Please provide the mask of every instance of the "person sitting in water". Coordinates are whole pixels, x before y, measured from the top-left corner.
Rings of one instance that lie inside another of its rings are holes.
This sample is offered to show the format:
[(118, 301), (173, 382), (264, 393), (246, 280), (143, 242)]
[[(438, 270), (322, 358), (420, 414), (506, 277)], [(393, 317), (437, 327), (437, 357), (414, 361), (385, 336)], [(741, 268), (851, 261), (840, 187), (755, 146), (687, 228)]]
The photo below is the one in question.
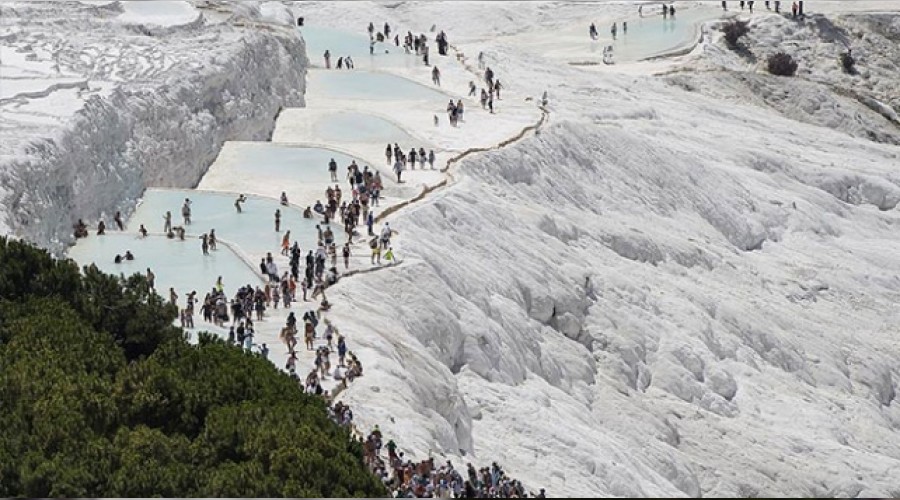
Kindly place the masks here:
[(288, 206), (288, 200), (287, 196), (285, 192), (282, 192), (281, 194), (280, 201), (281, 205), (286, 206)]
[(320, 214), (324, 214), (325, 211), (324, 206), (321, 202), (321, 201), (317, 200), (315, 204), (313, 209), (316, 213)]
[(307, 206), (303, 213), (303, 217), (307, 219), (311, 219), (313, 218), (312, 211), (311, 207)]
[(74, 235), (76, 239), (80, 238), (84, 238), (88, 236), (88, 232), (87, 225), (80, 218), (74, 226)]
[(123, 257), (119, 254), (117, 254), (114, 259), (114, 263), (117, 264), (121, 264), (123, 260)]
[(131, 250), (126, 250), (125, 257), (124, 255), (125, 260), (129, 261), (133, 261), (134, 259), (134, 255), (129, 251)]
[(327, 301), (328, 300), (323, 298), (319, 308), (319, 311), (326, 311), (330, 310), (331, 304)]

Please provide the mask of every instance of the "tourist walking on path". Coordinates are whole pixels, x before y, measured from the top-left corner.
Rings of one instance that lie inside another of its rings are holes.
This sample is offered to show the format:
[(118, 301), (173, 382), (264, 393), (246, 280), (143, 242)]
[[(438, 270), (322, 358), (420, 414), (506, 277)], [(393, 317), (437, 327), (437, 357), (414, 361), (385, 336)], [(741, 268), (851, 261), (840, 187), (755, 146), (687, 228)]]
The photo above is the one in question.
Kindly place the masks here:
[(393, 169), (397, 177), (397, 181), (398, 183), (402, 183), (401, 177), (403, 170), (403, 165), (400, 160), (399, 158), (395, 163)]
[(381, 246), (386, 247), (390, 246), (390, 241), (393, 234), (397, 233), (390, 226), (386, 221), (381, 232)]
[(381, 248), (378, 237), (374, 237), (370, 240), (369, 245), (372, 251), (371, 260), (371, 264), (375, 266), (376, 262), (379, 264), (381, 263)]

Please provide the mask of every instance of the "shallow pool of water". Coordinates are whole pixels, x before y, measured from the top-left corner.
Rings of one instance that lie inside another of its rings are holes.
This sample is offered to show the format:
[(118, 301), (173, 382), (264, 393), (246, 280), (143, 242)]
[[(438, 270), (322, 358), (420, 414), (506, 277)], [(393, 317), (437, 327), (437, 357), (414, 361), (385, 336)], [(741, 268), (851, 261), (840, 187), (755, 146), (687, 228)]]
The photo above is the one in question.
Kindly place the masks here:
[(395, 75), (384, 73), (354, 70), (352, 71), (318, 70), (308, 72), (308, 86), (328, 97), (338, 99), (384, 100), (388, 101), (405, 100), (433, 100), (437, 102), (444, 102), (449, 96), (439, 91)]
[[(389, 43), (376, 42), (374, 54), (370, 54), (368, 33), (355, 33), (312, 25), (298, 28), (306, 42), (307, 51), (311, 64), (316, 67), (324, 67), (325, 63), (323, 56), (326, 50), (331, 51), (331, 66), (335, 69), (338, 58), (350, 56), (353, 60), (355, 67), (390, 66), (409, 66), (417, 64), (419, 60), (414, 54), (406, 54), (403, 48), (395, 46), (393, 42)], [(308, 20), (308, 24), (315, 20)]]
[[(355, 159), (348, 155), (325, 148), (295, 147), (265, 142), (257, 143), (242, 143), (223, 152), (217, 162), (226, 160), (234, 177), (270, 181), (275, 184), (286, 178), (307, 183), (330, 183), (328, 164), (333, 157), (339, 166), (338, 175), (341, 180), (346, 173), (346, 167)], [(362, 161), (357, 159), (357, 164), (364, 165)]]
[(687, 9), (682, 12), (676, 12), (676, 15), (663, 18), (656, 9), (648, 9), (651, 13), (645, 13), (645, 17), (638, 17), (627, 20), (627, 33), (623, 32), (623, 25), (619, 22), (617, 39), (613, 42), (608, 27), (600, 32), (605, 40), (597, 43), (602, 54), (602, 46), (612, 44), (614, 48), (614, 55), (617, 60), (638, 60), (662, 55), (668, 52), (689, 47), (695, 43), (699, 37), (700, 25), (704, 22), (721, 17), (721, 10), (706, 6)]
[[(236, 245), (249, 257), (259, 258), (267, 252), (278, 254), (284, 232), (290, 230), (292, 241), (298, 241), (304, 251), (315, 247), (319, 238), (314, 219), (303, 219), (301, 210), (291, 206), (282, 206), (274, 200), (249, 195), (239, 214), (234, 206), (236, 195), (204, 191), (148, 189), (128, 224), (129, 231), (135, 232), (143, 223), (150, 232), (162, 232), (164, 225), (164, 215), (166, 211), (172, 211), (173, 225), (182, 225), (181, 208), (186, 197), (192, 201), (192, 224), (185, 229), (195, 237), (214, 229), (218, 237)], [(281, 232), (275, 232), (274, 217), (276, 209), (281, 211)]]
[(368, 142), (409, 144), (414, 143), (418, 144), (423, 142), (413, 138), (401, 128), (392, 122), (377, 116), (363, 113), (347, 112), (341, 112), (324, 116), (318, 119), (315, 124), (315, 130), (321, 139), (331, 142)]
[[(722, 9), (708, 5), (702, 5), (677, 11), (675, 16), (662, 17), (660, 5), (644, 5), (644, 17), (638, 17), (637, 12), (632, 16), (616, 20), (617, 35), (614, 41), (611, 34), (611, 22), (595, 22), (600, 36), (594, 41), (589, 36), (589, 26), (593, 20), (587, 18), (583, 23), (548, 33), (536, 33), (512, 38), (519, 46), (536, 52), (544, 56), (570, 62), (601, 62), (604, 48), (612, 44), (615, 62), (635, 61), (655, 57), (690, 47), (698, 40), (702, 23), (723, 17)], [(623, 26), (623, 21), (627, 22), (627, 33)]]
[[(145, 274), (148, 267), (156, 276), (156, 288), (159, 294), (168, 299), (168, 289), (173, 286), (181, 298), (182, 305), (185, 293), (196, 289), (201, 295), (213, 287), (218, 277), (222, 276), (227, 291), (231, 294), (240, 286), (248, 284), (255, 286), (261, 283), (259, 277), (239, 258), (224, 246), (207, 256), (202, 255), (199, 239), (192, 239), (184, 241), (172, 240), (159, 236), (140, 239), (134, 232), (124, 233), (110, 233), (104, 236), (92, 235), (79, 241), (68, 251), (68, 256), (82, 266), (94, 263), (104, 272), (116, 275), (122, 274), (129, 276), (135, 273)], [(116, 254), (123, 254), (129, 249), (135, 256), (135, 260), (114, 264)]]

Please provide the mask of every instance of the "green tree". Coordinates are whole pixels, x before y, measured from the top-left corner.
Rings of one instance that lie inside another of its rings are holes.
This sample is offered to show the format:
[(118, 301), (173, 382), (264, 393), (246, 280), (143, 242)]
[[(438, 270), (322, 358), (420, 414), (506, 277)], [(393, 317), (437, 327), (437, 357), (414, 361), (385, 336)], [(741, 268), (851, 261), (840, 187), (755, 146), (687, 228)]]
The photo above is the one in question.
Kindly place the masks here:
[(120, 278), (101, 274), (94, 266), (80, 272), (73, 262), (54, 260), (44, 251), (0, 237), (0, 420), (0, 494), (7, 496), (49, 497), (120, 496), (383, 496), (384, 486), (363, 466), (360, 446), (350, 440), (349, 432), (330, 421), (323, 401), (300, 392), (296, 382), (264, 359), (227, 344), (211, 335), (201, 335), (199, 345), (188, 345), (181, 330), (172, 326), (176, 311), (150, 290), (143, 276)]

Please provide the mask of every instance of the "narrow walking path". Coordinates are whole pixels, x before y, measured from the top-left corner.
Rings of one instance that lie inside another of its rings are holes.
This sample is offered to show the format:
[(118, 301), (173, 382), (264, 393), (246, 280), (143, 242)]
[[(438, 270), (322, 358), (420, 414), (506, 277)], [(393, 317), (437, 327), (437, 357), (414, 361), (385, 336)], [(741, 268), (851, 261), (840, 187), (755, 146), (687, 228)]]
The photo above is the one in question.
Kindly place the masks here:
[[(389, 216), (453, 182), (451, 167), (472, 154), (499, 149), (537, 130), (547, 120), (547, 112), (511, 89), (505, 89), (502, 100), (491, 95), (492, 112), (466, 94), (471, 82), (486, 84), (451, 56), (432, 56), (433, 67), (420, 63), (420, 56), (400, 52), (387, 58), (371, 57), (366, 70), (310, 68), (305, 108), (285, 109), (278, 116), (272, 142), (228, 142), (195, 190), (150, 188), (123, 230), (81, 239), (68, 255), (83, 264), (94, 262), (106, 272), (129, 274), (136, 272), (154, 276), (157, 291), (180, 308), (182, 325), (190, 335), (207, 330), (263, 356), (296, 376), (303, 390), (333, 399), (356, 377), (363, 376), (366, 360), (354, 356), (351, 338), (345, 338), (331, 316), (326, 288), (344, 278), (402, 265), (402, 230), (390, 229)], [(470, 471), (472, 485), (451, 469), (425, 461), (415, 465), (416, 470), (431, 469), (459, 492), (481, 483), (480, 474), (491, 470)], [(410, 463), (397, 470), (373, 451), (373, 433), (366, 438), (367, 459), (377, 473), (403, 478)], [(305, 35), (310, 46), (359, 36), (315, 28)], [(429, 82), (435, 66), (441, 67), (441, 87)], [(521, 484), (504, 482), (508, 494), (523, 490)], [(127, 251), (136, 259), (119, 262), (114, 257)], [(499, 488), (498, 470), (491, 481)], [(466, 112), (447, 112), (462, 105)], [(431, 53), (439, 52), (431, 39)], [(416, 489), (406, 480), (404, 488)]]

